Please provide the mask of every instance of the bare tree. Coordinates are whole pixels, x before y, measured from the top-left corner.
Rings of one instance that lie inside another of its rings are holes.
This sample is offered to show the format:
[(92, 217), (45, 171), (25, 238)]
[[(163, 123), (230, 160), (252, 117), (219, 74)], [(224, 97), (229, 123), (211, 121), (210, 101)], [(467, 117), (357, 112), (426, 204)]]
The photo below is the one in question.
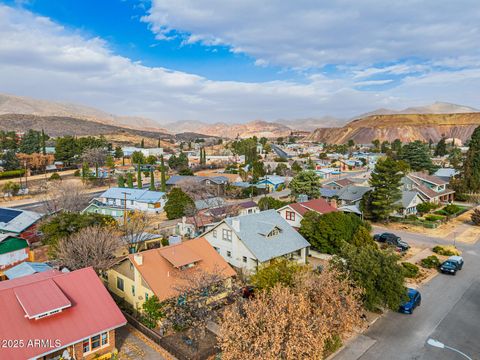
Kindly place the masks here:
[(134, 251), (135, 253), (139, 251), (141, 244), (147, 239), (147, 235), (146, 230), (151, 227), (153, 222), (153, 218), (145, 213), (141, 211), (137, 211), (128, 214), (126, 223), (122, 225), (121, 229), (123, 230), (124, 234), (123, 240), (127, 243), (128, 247)]
[(118, 262), (118, 258), (115, 255), (123, 245), (119, 235), (115, 230), (109, 227), (97, 227), (85, 228), (74, 234), (66, 238), (61, 239), (56, 248), (56, 259), (62, 265), (72, 270), (80, 269), (86, 267), (93, 267), (97, 273), (108, 269)]
[(97, 166), (102, 166), (105, 164), (107, 155), (107, 151), (101, 148), (89, 148), (91, 149), (86, 149), (83, 153), (81, 157), (83, 162), (85, 162), (89, 165), (92, 166), (99, 165)]
[(226, 360), (235, 359), (323, 359), (325, 354), (325, 345), (331, 340), (340, 338), (347, 331), (360, 323), (360, 301), (358, 297), (358, 293), (347, 280), (340, 279), (337, 273), (326, 268), (321, 274), (310, 272), (302, 272), (297, 280), (297, 284), (292, 287), (286, 287), (279, 284), (269, 291), (260, 291), (253, 300), (239, 302), (225, 311), (218, 341), (223, 352), (222, 359)]
[(72, 183), (68, 183), (64, 181), (51, 181), (46, 184), (45, 192), (42, 198), (43, 207), (45, 212), (50, 213), (54, 213), (61, 210), (66, 211), (77, 212), (83, 210), (88, 204), (88, 197), (83, 186), (80, 184)]

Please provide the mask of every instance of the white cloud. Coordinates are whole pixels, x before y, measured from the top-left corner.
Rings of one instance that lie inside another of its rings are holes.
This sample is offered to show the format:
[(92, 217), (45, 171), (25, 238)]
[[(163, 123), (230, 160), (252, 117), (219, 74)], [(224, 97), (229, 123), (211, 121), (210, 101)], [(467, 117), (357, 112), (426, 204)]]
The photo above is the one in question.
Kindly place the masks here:
[(476, 0), (406, 0), (402, 1), (364, 0), (313, 1), (309, 0), (266, 0), (262, 1), (250, 0), (153, 0), (149, 15), (143, 18), (160, 38), (175, 36), (175, 30), (189, 42), (201, 42), (208, 45), (221, 44), (231, 46), (234, 52), (244, 52), (254, 57), (287, 67), (317, 67), (328, 64), (375, 63), (412, 57), (435, 60), (456, 56), (480, 55), (478, 40), (480, 36), (480, 2)]
[[(440, 100), (451, 101), (473, 106), (479, 106), (477, 93), (479, 69), (465, 69), (452, 74), (439, 71), (426, 73), (419, 78), (408, 78), (398, 87), (384, 92), (362, 91), (354, 89), (360, 83), (373, 80), (364, 75), (333, 78), (321, 73), (316, 73), (305, 78), (305, 82), (283, 81), (257, 82), (215, 81), (193, 74), (157, 67), (148, 67), (114, 53), (105, 41), (99, 38), (89, 38), (27, 11), (0, 5), (0, 92), (4, 92), (58, 101), (65, 101), (93, 106), (115, 114), (146, 116), (164, 123), (170, 121), (187, 119), (230, 122), (257, 119), (274, 120), (280, 118), (320, 117), (327, 114), (348, 117), (380, 107), (391, 107), (400, 108)], [(201, 17), (209, 18), (212, 12), (206, 11)], [(401, 69), (390, 68), (386, 71), (395, 72)], [(212, 37), (211, 41), (216, 42), (220, 38)], [(163, 36), (172, 36), (166, 31)], [(237, 5), (239, 13), (242, 6)]]

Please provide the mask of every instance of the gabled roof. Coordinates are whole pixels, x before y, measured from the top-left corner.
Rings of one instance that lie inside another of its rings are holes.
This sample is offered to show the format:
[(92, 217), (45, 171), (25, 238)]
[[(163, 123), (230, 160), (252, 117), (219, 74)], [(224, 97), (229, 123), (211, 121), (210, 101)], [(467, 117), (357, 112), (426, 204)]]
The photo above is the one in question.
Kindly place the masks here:
[[(93, 335), (125, 325), (127, 321), (92, 268), (85, 268), (65, 274), (57, 271), (49, 271), (6, 281), (0, 283), (0, 306), (2, 317), (0, 324), (0, 338), (23, 340), (25, 344), (32, 339), (58, 339), (64, 347), (78, 342)], [(36, 358), (57, 350), (47, 347), (26, 346), (21, 348), (1, 348), (0, 357), (11, 360)], [(66, 305), (66, 298), (72, 305), (55, 314), (41, 318), (37, 320), (26, 317), (26, 310), (36, 312), (36, 308), (42, 309), (59, 305)], [(50, 297), (52, 287), (64, 295)], [(21, 300), (29, 304), (25, 311), (16, 294), (20, 293)]]
[[(239, 238), (258, 260), (263, 262), (307, 247), (311, 245), (279, 215), (276, 210), (272, 209), (258, 213), (224, 219), (221, 223), (225, 223), (236, 233)], [(267, 237), (263, 234), (270, 232), (275, 226), (281, 231), (277, 236), (271, 237)], [(235, 220), (239, 222), (239, 230), (236, 230), (232, 224)]]
[[(178, 287), (188, 286), (187, 273), (199, 270), (208, 273), (218, 272), (226, 278), (234, 276), (236, 273), (230, 266), (204, 238), (195, 238), (197, 239), (188, 240), (181, 243), (158, 249), (153, 249), (134, 254), (128, 256), (129, 260), (139, 271), (143, 279), (149, 287), (161, 301), (174, 297), (178, 295)], [(196, 262), (195, 266), (191, 268), (180, 270), (179, 267), (189, 264), (189, 261)], [(142, 257), (142, 265), (139, 265), (135, 260), (135, 255)]]
[(406, 190), (402, 191), (402, 198), (396, 203), (399, 204), (403, 207), (401, 208), (407, 209), (416, 196), (417, 196), (420, 194), (416, 191), (404, 191)]
[(53, 270), (48, 264), (36, 262), (23, 262), (9, 269), (4, 271), (4, 273), (10, 280), (13, 279), (38, 273), (50, 270)]
[(258, 181), (257, 184), (268, 183), (270, 183), (274, 185), (277, 185), (285, 183), (285, 177), (274, 175), (268, 175), (267, 177)]
[(341, 178), (343, 179), (332, 180), (326, 183), (326, 186), (328, 186), (328, 184), (336, 184), (343, 188), (354, 183), (353, 181), (347, 178)]
[(142, 189), (126, 188), (112, 187), (99, 196), (102, 198), (106, 198), (119, 199), (124, 200), (126, 195), (126, 201), (131, 200), (140, 202), (153, 203), (159, 202), (166, 194), (163, 192), (153, 191)]
[(336, 189), (332, 189), (323, 187), (320, 189), (320, 193), (322, 197), (327, 198), (332, 198), (336, 196), (337, 196), (338, 190)]
[(324, 214), (332, 212), (337, 211), (337, 209), (333, 207), (325, 200), (320, 198), (321, 199), (314, 199), (306, 202), (294, 203), (285, 206), (292, 208), (298, 213), (303, 216), (307, 211), (314, 211), (321, 214)]
[(218, 207), (226, 204), (226, 202), (223, 198), (219, 197), (215, 197), (211, 198), (198, 200), (195, 201), (195, 205), (196, 209), (201, 210), (216, 207)]
[(214, 183), (217, 184), (225, 184), (228, 182), (228, 178), (224, 176), (212, 176), (214, 177), (206, 176), (190, 176), (176, 175), (172, 175), (166, 182), (167, 185), (175, 185), (185, 181), (189, 181), (200, 182), (207, 180), (209, 180)]
[(455, 169), (451, 168), (439, 168), (434, 174), (435, 176), (440, 178), (445, 181), (447, 181), (451, 178), (459, 173), (459, 171)]
[(16, 233), (20, 233), (41, 219), (43, 215), (35, 212), (17, 209), (7, 208), (0, 208), (0, 231)]
[(372, 188), (363, 186), (349, 185), (339, 190), (337, 194), (338, 198), (345, 201), (356, 201), (360, 200), (363, 196), (363, 195), (372, 190)]
[(436, 176), (427, 174), (428, 173), (420, 172), (413, 172), (406, 175), (409, 177), (413, 177), (413, 178), (428, 182), (435, 185), (444, 185), (448, 184), (448, 182)]
[(257, 203), (253, 201), (247, 201), (239, 203), (231, 204), (230, 204), (223, 206), (212, 208), (207, 211), (213, 216), (221, 216), (228, 213), (231, 210), (238, 208), (248, 209), (249, 208), (258, 207)]
[(19, 250), (24, 249), (29, 247), (28, 243), (25, 239), (18, 237), (7, 235), (6, 236), (2, 236), (0, 242), (0, 254), (5, 254)]

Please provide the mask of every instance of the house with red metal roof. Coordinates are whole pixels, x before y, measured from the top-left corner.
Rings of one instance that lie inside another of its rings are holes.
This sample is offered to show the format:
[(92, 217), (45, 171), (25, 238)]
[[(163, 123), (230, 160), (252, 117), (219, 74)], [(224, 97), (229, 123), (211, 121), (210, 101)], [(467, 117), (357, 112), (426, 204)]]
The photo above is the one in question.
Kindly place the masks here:
[(0, 359), (18, 360), (31, 359), (42, 359), (46, 360), (59, 359), (110, 359), (115, 347), (115, 329), (127, 324), (125, 318), (92, 268), (86, 268), (66, 273), (55, 270), (47, 271), (6, 281), (0, 282), (0, 307), (1, 311), (0, 338), (7, 346), (0, 346)]
[(283, 207), (278, 209), (277, 211), (292, 227), (296, 228), (300, 228), (301, 222), (305, 213), (308, 211), (312, 211), (316, 212), (320, 214), (324, 214), (336, 211), (338, 210), (330, 204), (323, 198), (318, 198), (320, 199), (315, 199), (304, 202), (299, 202), (286, 205)]

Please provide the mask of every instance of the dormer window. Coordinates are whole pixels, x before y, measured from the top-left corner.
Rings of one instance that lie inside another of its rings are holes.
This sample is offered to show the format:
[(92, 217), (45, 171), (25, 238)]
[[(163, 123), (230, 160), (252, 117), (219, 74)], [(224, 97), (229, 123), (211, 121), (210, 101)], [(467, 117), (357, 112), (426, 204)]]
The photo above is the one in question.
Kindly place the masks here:
[(277, 227), (276, 227), (270, 231), (267, 236), (267, 237), (271, 237), (279, 235), (281, 233), (281, 229), (280, 229)]

